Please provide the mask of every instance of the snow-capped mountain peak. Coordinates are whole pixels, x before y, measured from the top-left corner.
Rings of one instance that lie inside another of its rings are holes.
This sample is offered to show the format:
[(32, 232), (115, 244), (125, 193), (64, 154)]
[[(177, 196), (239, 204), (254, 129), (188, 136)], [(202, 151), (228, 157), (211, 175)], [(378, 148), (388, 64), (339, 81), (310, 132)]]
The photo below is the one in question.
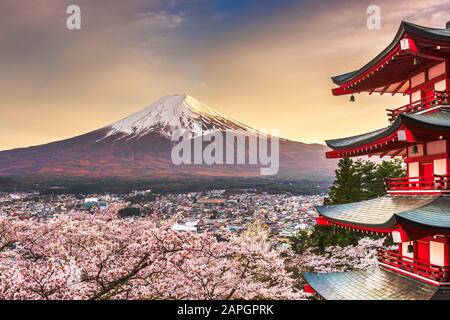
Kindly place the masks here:
[[(131, 115), (108, 126), (109, 131), (105, 137), (116, 135), (131, 137), (139, 137), (151, 133), (155, 133), (170, 138), (174, 130), (182, 128), (187, 129), (194, 136), (202, 135), (202, 130), (214, 129), (219, 130), (242, 130), (250, 132), (256, 132), (256, 130), (237, 121), (230, 119), (192, 97), (186, 94), (164, 96), (149, 106)], [(199, 125), (203, 124), (203, 128)]]
[[(191, 136), (207, 135), (209, 129), (240, 131), (244, 129), (246, 135), (257, 134), (258, 136), (265, 133), (253, 129), (237, 121), (228, 118), (187, 95), (175, 95), (163, 97), (147, 108), (110, 125), (75, 137), (38, 146), (0, 152), (0, 177), (36, 177), (40, 180), (46, 177), (60, 181), (65, 177), (85, 180), (90, 186), (93, 178), (116, 178), (128, 181), (139, 181), (139, 185), (147, 179), (148, 184), (161, 178), (170, 179), (190, 180), (191, 176), (196, 178), (207, 177), (209, 182), (212, 177), (256, 177), (261, 173), (252, 165), (192, 165), (175, 166), (172, 161), (173, 143), (170, 138), (175, 129), (180, 128), (190, 130)], [(337, 163), (322, 156), (328, 149), (324, 146), (314, 144), (309, 145), (284, 139), (279, 139), (280, 171), (285, 176), (305, 178), (310, 177), (332, 177)], [(246, 143), (245, 154), (250, 154), (250, 144)], [(202, 120), (203, 128), (199, 128), (198, 120)]]

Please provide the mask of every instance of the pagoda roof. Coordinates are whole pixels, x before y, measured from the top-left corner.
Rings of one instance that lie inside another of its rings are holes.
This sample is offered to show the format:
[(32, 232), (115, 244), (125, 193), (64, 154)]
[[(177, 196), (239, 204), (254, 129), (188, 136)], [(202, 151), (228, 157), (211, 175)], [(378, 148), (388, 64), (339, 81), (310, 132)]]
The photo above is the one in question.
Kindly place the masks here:
[[(400, 114), (390, 126), (363, 134), (339, 139), (327, 140), (326, 143), (329, 147), (335, 150), (349, 150), (365, 146), (372, 144), (375, 144), (382, 139), (390, 136), (394, 134), (399, 130), (406, 127), (422, 128), (428, 130), (432, 130), (440, 132), (450, 132), (450, 110), (442, 109), (433, 113), (419, 114), (410, 114), (404, 113)], [(397, 140), (396, 135), (390, 140)]]
[(304, 273), (304, 278), (321, 297), (327, 300), (427, 300), (450, 299), (450, 290), (440, 289), (424, 282), (411, 279), (395, 273), (377, 267), (366, 270), (345, 272), (321, 273)]
[(446, 196), (414, 196), (410, 195), (402, 196), (397, 195), (392, 197), (390, 195), (374, 199), (346, 204), (317, 206), (316, 210), (331, 223), (335, 223), (339, 225), (350, 226), (360, 229), (376, 230), (383, 232), (389, 232), (395, 229), (399, 225), (407, 223), (444, 231), (450, 229), (450, 197)]
[[(450, 29), (441, 29), (426, 27), (403, 21), (400, 26), (392, 42), (380, 53), (365, 65), (357, 70), (332, 77), (332, 81), (340, 87), (332, 90), (335, 95), (346, 94), (364, 91), (389, 92), (395, 93), (400, 92), (405, 93), (409, 86), (405, 81), (414, 70), (422, 68), (424, 64), (432, 65), (444, 60), (446, 58), (450, 57), (447, 46), (450, 44)], [(400, 43), (403, 39), (410, 39), (417, 42), (417, 46), (412, 43), (412, 48), (403, 49)], [(422, 65), (413, 65), (412, 61), (415, 57), (420, 57), (423, 61)], [(438, 45), (445, 47), (437, 51), (433, 49)]]

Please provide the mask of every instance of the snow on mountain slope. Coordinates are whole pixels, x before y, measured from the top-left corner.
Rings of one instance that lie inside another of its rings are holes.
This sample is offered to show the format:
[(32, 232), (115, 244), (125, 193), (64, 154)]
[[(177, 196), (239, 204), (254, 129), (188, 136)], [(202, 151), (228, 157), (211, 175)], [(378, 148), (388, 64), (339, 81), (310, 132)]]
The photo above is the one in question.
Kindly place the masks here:
[(206, 105), (201, 103), (189, 95), (183, 94), (181, 95), (174, 95), (164, 96), (148, 107), (112, 124), (107, 127), (110, 130), (105, 137), (105, 138), (119, 134), (121, 137), (125, 136), (128, 138), (137, 138), (150, 133), (155, 133), (165, 137), (170, 138), (174, 130), (182, 128), (188, 130), (194, 137), (202, 134), (202, 129), (205, 130), (213, 129), (218, 130), (241, 130), (256, 133), (256, 130), (232, 119), (228, 118)]
[[(99, 177), (137, 179), (152, 178), (166, 178), (177, 179), (187, 176), (210, 177), (250, 177), (259, 176), (260, 172), (258, 166), (248, 165), (185, 165), (177, 166), (172, 163), (171, 156), (173, 144), (170, 138), (174, 130), (181, 128), (186, 129), (195, 137), (210, 129), (221, 130), (243, 131), (247, 134), (265, 134), (217, 112), (187, 95), (165, 96), (143, 110), (110, 125), (75, 137), (42, 145), (0, 152), (0, 177), (19, 176), (60, 177), (78, 177), (86, 178)], [(334, 160), (326, 159), (324, 153), (328, 150), (326, 146), (315, 144), (307, 144), (280, 138), (279, 143), (280, 167), (279, 176), (304, 179), (310, 177), (320, 178), (333, 176), (336, 164)], [(202, 129), (198, 123), (197, 120), (202, 120)], [(245, 152), (249, 152), (247, 143)]]

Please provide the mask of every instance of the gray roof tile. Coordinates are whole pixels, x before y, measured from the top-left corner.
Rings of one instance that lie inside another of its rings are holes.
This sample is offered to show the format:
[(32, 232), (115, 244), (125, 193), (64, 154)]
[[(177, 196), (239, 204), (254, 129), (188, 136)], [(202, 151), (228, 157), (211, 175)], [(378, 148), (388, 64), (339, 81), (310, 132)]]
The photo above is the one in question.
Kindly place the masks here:
[(377, 267), (367, 270), (346, 272), (324, 273), (305, 273), (304, 276), (306, 280), (323, 299), (330, 300), (430, 300), (439, 291), (436, 287), (411, 279), (402, 276)]

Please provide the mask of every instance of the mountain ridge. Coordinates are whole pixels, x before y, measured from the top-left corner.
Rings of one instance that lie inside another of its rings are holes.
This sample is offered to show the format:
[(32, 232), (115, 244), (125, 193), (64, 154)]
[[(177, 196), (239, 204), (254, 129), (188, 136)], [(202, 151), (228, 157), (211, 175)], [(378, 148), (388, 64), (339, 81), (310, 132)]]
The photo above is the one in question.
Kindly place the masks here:
[[(216, 177), (254, 177), (259, 175), (258, 165), (186, 165), (176, 166), (171, 163), (171, 150), (174, 144), (169, 140), (175, 129), (186, 129), (194, 139), (211, 129), (226, 131), (242, 132), (246, 134), (260, 134), (258, 130), (223, 115), (186, 94), (162, 97), (149, 106), (120, 120), (96, 130), (70, 138), (36, 146), (0, 151), (0, 177), (14, 176), (81, 177), (119, 177), (133, 179), (163, 177), (175, 178), (185, 175)], [(307, 176), (333, 177), (336, 161), (325, 159), (326, 145), (311, 144), (280, 138), (280, 176), (303, 178)]]
[[(200, 102), (188, 94), (178, 94), (174, 95), (167, 95), (159, 99), (149, 106), (133, 114), (104, 127), (111, 130), (105, 138), (112, 135), (120, 133), (130, 136), (138, 136), (150, 133), (158, 133), (170, 138), (173, 132), (173, 129), (184, 128), (190, 131), (193, 136), (201, 135), (204, 129), (229, 130), (239, 130), (256, 133), (257, 130), (245, 125), (218, 112), (207, 105)], [(202, 122), (203, 127), (199, 127), (195, 120)]]

